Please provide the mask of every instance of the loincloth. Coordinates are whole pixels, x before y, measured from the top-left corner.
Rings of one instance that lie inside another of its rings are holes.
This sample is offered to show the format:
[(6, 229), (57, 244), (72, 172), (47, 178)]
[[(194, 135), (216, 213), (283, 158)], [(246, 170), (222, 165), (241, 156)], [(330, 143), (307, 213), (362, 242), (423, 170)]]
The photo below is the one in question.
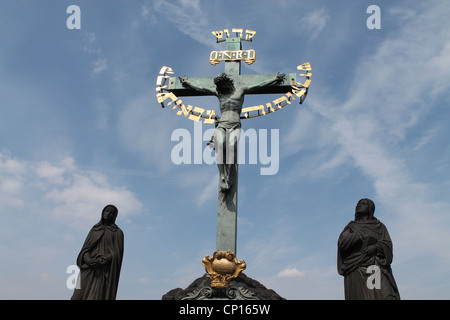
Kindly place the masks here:
[(236, 121), (222, 120), (218, 119), (220, 120), (216, 120), (215, 125), (216, 128), (222, 128), (226, 130), (230, 130), (239, 129), (241, 128), (241, 125), (240, 121)]
[[(241, 125), (240, 121), (236, 121), (222, 120), (219, 119), (215, 121), (215, 125), (216, 129), (223, 129), (226, 131), (240, 129)], [(213, 134), (210, 140), (207, 144), (210, 147), (215, 150), (216, 149), (215, 138), (214, 140), (215, 134)]]

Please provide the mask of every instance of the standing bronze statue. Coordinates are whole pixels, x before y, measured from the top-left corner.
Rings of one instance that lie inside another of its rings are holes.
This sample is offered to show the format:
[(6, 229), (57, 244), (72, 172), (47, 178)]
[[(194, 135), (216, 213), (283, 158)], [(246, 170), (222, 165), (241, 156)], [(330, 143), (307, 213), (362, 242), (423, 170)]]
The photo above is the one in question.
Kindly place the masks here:
[(393, 258), (393, 249), (392, 242), (387, 229), (384, 224), (374, 217), (375, 205), (373, 201), (369, 199), (361, 199), (357, 204), (355, 210), (355, 219), (347, 224), (341, 233), (338, 240), (337, 265), (338, 273), (344, 277), (345, 300), (400, 300), (399, 292), (392, 272), (391, 265)]
[(117, 292), (124, 249), (124, 236), (122, 231), (115, 223), (118, 213), (118, 209), (113, 205), (108, 205), (103, 209), (100, 222), (92, 227), (77, 258), (77, 264), (80, 269), (77, 286), (73, 293), (72, 300), (115, 300)]

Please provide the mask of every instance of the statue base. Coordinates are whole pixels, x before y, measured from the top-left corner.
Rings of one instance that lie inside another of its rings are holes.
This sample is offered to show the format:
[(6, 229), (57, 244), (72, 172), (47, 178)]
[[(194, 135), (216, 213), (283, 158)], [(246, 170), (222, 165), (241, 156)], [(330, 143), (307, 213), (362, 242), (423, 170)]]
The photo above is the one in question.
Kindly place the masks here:
[(211, 280), (206, 273), (201, 277), (196, 279), (185, 289), (177, 288), (170, 291), (162, 296), (162, 300), (285, 300), (272, 289), (268, 289), (259, 282), (241, 273), (237, 278), (233, 279), (228, 288), (211, 287)]

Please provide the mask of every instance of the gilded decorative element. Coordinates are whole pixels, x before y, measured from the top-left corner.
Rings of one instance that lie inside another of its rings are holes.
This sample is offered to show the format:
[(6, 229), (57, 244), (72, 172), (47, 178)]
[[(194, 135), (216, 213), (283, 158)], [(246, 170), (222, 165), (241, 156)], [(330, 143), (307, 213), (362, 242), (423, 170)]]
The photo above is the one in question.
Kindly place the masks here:
[(237, 260), (235, 254), (230, 250), (226, 251), (215, 251), (212, 257), (206, 256), (203, 258), (202, 262), (205, 267), (206, 272), (210, 275), (207, 276), (211, 279), (211, 287), (218, 287), (225, 288), (229, 287), (231, 280), (235, 279), (246, 267), (245, 261), (241, 260)]

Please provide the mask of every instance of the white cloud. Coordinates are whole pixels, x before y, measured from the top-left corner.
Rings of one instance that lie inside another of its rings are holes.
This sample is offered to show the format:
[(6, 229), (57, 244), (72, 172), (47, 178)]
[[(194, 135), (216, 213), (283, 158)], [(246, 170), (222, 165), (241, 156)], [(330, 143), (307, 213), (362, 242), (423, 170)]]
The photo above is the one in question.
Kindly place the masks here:
[(22, 188), (22, 182), (15, 179), (3, 179), (0, 183), (0, 188), (1, 192), (13, 194), (17, 194)]
[(281, 271), (277, 274), (277, 278), (304, 278), (306, 274), (306, 272), (304, 271), (300, 271), (296, 268), (289, 268)]
[(214, 175), (210, 176), (208, 171), (207, 176), (207, 177), (209, 181), (201, 192), (199, 198), (198, 196), (197, 205), (201, 206), (210, 201), (214, 201), (217, 197), (218, 191), (218, 185), (219, 177), (218, 173)]
[(92, 72), (95, 74), (97, 74), (103, 71), (107, 68), (107, 64), (106, 59), (99, 59), (93, 62), (93, 68)]
[(253, 222), (249, 219), (245, 217), (242, 217), (242, 215), (238, 215), (237, 220), (238, 220), (238, 224), (239, 228), (246, 227), (253, 227)]
[(95, 33), (90, 32), (86, 32), (84, 33), (83, 34), (83, 48), (84, 52), (92, 54), (97, 54), (101, 52), (101, 49), (97, 42)]
[(433, 83), (434, 84), (430, 92), (434, 95), (439, 94), (443, 92), (448, 89), (447, 78), (448, 80), (448, 74), (450, 74), (450, 43), (446, 38), (447, 42), (443, 41), (443, 47), (440, 51), (439, 55), (433, 56), (430, 60), (425, 63), (425, 67), (432, 76), (430, 77), (434, 80)]
[(56, 163), (45, 161), (37, 163), (30, 163), (14, 158), (4, 150), (0, 154), (0, 189), (4, 192), (0, 193), (0, 211), (6, 211), (10, 207), (23, 207), (27, 204), (34, 206), (49, 207), (52, 214), (56, 217), (69, 221), (74, 225), (90, 222), (100, 217), (100, 213), (104, 206), (111, 203), (118, 207), (120, 215), (125, 217), (140, 212), (142, 205), (132, 192), (123, 187), (112, 185), (104, 174), (96, 171), (87, 171), (76, 166), (74, 158), (68, 157)]
[(140, 284), (147, 285), (147, 284), (151, 283), (151, 279), (147, 278), (139, 278), (138, 281)]
[(131, 214), (139, 212), (142, 206), (132, 193), (124, 188), (112, 186), (108, 183), (106, 176), (95, 172), (82, 172), (71, 174), (69, 178), (70, 181), (68, 186), (61, 188), (55, 188), (45, 194), (45, 198), (54, 202), (57, 206), (53, 208), (52, 213), (59, 217), (63, 217), (72, 219), (75, 217), (84, 221), (92, 221), (92, 216), (98, 217), (104, 206), (111, 203), (118, 206), (120, 216), (127, 216)]
[(69, 157), (60, 161), (59, 165), (53, 165), (48, 161), (44, 161), (39, 163), (35, 169), (35, 171), (38, 177), (45, 179), (55, 184), (63, 184), (65, 180), (64, 177), (65, 173), (76, 170), (74, 158)]
[(3, 150), (0, 150), (0, 172), (4, 174), (8, 174), (17, 175), (23, 174), (26, 170), (26, 165), (22, 163), (16, 159), (12, 157), (9, 151), (5, 149), (1, 149)]
[(24, 200), (21, 196), (21, 192), (24, 187), (25, 177), (27, 170), (26, 165), (13, 157), (7, 150), (3, 149), (0, 152), (0, 212), (8, 210), (8, 208), (21, 208), (24, 204)]
[(148, 17), (150, 12), (147, 6), (148, 5), (143, 5), (141, 8), (141, 17), (146, 18)]
[(182, 0), (175, 4), (164, 0), (154, 1), (154, 9), (159, 15), (175, 25), (179, 31), (185, 34), (195, 40), (210, 47), (213, 42), (211, 34), (204, 31), (210, 29), (210, 23), (207, 15), (203, 13), (199, 1), (188, 1)]
[(417, 143), (413, 148), (413, 150), (417, 151), (426, 145), (434, 139), (438, 135), (441, 128), (437, 127), (433, 127), (425, 132), (425, 134), (420, 137)]
[(308, 30), (310, 35), (308, 39), (312, 40), (316, 38), (325, 27), (329, 18), (329, 16), (325, 8), (317, 9), (303, 17), (300, 22), (301, 30)]

